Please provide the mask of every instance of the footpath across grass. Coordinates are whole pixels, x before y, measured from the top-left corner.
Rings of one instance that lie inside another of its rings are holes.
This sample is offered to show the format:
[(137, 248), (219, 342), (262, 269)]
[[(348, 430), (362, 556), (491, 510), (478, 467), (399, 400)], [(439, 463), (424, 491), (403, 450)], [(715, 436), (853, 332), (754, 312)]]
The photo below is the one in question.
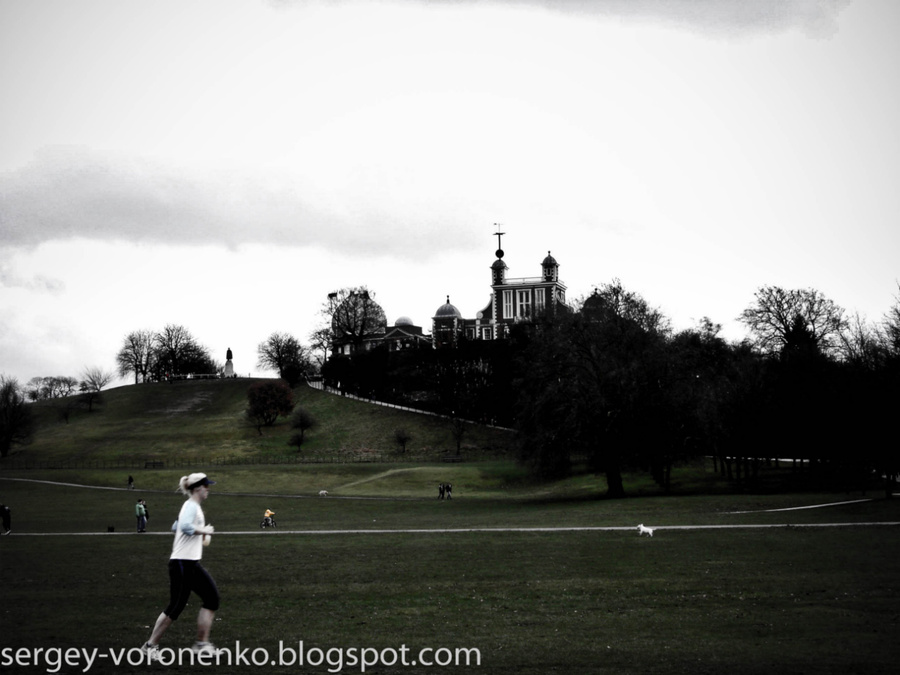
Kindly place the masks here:
[[(405, 645), (410, 659), (426, 648), (447, 658), (458, 648), (478, 649), (480, 665), (433, 667), (376, 666), (365, 671), (381, 673), (709, 673), (886, 673), (896, 666), (900, 592), (900, 542), (896, 526), (794, 527), (695, 530), (665, 529), (666, 525), (898, 522), (900, 509), (894, 501), (876, 500), (818, 509), (774, 512), (769, 509), (860, 499), (860, 494), (658, 497), (615, 501), (541, 496), (524, 489), (503, 497), (455, 494), (453, 502), (439, 501), (430, 494), (392, 498), (378, 492), (377, 479), (365, 481), (370, 494), (333, 498), (213, 493), (204, 509), (219, 533), (204, 554), (204, 563), (219, 583), (223, 603), (212, 634), (218, 646), (266, 657), (264, 665), (208, 666), (213, 673), (298, 673), (362, 672), (358, 664), (279, 665), (279, 644), (349, 656), (349, 649), (374, 648), (388, 656)], [(0, 572), (3, 582), (0, 649), (95, 648), (105, 654), (140, 646), (168, 596), (169, 529), (183, 498), (167, 490), (122, 492), (0, 480), (4, 503), (14, 503), (14, 535), (0, 539)], [(663, 527), (650, 539), (629, 531), (465, 532), (403, 532), (399, 530), (480, 527), (634, 526), (639, 522)], [(203, 672), (208, 667), (114, 666), (108, 657), (96, 660), (88, 673)], [(289, 534), (258, 530), (259, 518), (266, 507), (276, 510), (281, 530), (398, 530), (390, 533)], [(192, 643), (197, 603), (195, 599), (167, 636), (166, 645), (178, 648)], [(151, 535), (133, 535), (132, 504), (141, 495), (151, 504)], [(56, 532), (93, 532), (97, 536), (43, 535)], [(374, 477), (353, 472), (346, 483)], [(27, 672), (48, 672), (44, 665), (23, 669)], [(83, 664), (59, 672), (83, 672)]]

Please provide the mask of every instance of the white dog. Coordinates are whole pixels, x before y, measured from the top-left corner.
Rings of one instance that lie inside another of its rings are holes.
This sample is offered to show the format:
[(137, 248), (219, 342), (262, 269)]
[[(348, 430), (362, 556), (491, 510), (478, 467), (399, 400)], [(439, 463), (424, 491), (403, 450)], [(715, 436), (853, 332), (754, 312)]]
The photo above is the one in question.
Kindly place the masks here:
[(653, 536), (654, 528), (645, 527), (642, 523), (637, 526), (638, 533), (639, 531), (639, 537), (646, 533), (651, 537)]
[(325, 490), (322, 490), (317, 494), (321, 497), (326, 497), (328, 494), (329, 493)]

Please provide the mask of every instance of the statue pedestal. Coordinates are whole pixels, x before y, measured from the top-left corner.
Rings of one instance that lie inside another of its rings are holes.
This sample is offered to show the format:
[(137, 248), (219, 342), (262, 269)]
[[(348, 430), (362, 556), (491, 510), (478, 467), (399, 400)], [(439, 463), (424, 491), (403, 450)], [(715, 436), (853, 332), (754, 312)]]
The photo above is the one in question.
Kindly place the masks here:
[(234, 377), (234, 368), (231, 359), (228, 359), (226, 362), (224, 372), (224, 377), (230, 378)]

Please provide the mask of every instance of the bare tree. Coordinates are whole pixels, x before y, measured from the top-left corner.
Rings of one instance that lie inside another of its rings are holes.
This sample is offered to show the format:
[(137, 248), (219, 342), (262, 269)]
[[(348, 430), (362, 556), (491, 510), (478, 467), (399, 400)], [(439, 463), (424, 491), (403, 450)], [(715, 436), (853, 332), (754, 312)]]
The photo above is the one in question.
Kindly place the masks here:
[(218, 367), (212, 359), (205, 347), (201, 346), (184, 326), (168, 324), (163, 330), (155, 334), (153, 344), (155, 355), (156, 367), (158, 371), (157, 376), (161, 379), (167, 376), (195, 373), (209, 373), (216, 372)]
[(281, 378), (285, 379), (293, 386), (309, 375), (312, 368), (308, 352), (296, 338), (286, 333), (274, 332), (266, 340), (258, 345), (258, 367), (276, 370)]
[(868, 324), (860, 314), (856, 313), (848, 319), (846, 328), (841, 334), (841, 354), (844, 361), (851, 364), (866, 368), (873, 368), (879, 363), (880, 349), (879, 328)]
[(367, 339), (385, 331), (387, 322), (384, 311), (375, 300), (375, 294), (364, 286), (353, 288), (345, 288), (330, 294), (321, 311), (324, 316), (330, 320), (332, 345), (350, 345), (354, 350), (360, 348)]
[(753, 345), (762, 353), (772, 355), (785, 353), (796, 346), (798, 340), (807, 341), (820, 353), (832, 356), (838, 355), (842, 342), (841, 337), (847, 325), (843, 309), (814, 289), (799, 289), (789, 290), (774, 286), (765, 286), (756, 291), (754, 304), (744, 310), (738, 318), (748, 327), (753, 335)]
[(123, 377), (134, 372), (135, 384), (139, 383), (139, 378), (146, 383), (152, 368), (154, 353), (154, 332), (149, 330), (138, 330), (130, 333), (124, 338), (123, 345), (116, 357), (119, 374)]
[(455, 413), (451, 415), (450, 422), (450, 427), (451, 433), (456, 445), (456, 454), (457, 456), (461, 455), (461, 447), (463, 439), (468, 429), (467, 425), (467, 421), (458, 416)]
[(330, 328), (318, 328), (309, 335), (312, 357), (319, 369), (324, 365), (327, 360), (329, 351), (331, 347), (332, 334)]
[(49, 376), (45, 377), (35, 377), (30, 380), (26, 389), (26, 394), (29, 400), (33, 401), (54, 399), (70, 396), (76, 392), (78, 387), (78, 381), (74, 378), (66, 376)]
[(105, 371), (98, 367), (92, 367), (86, 369), (82, 375), (82, 380), (80, 384), (80, 389), (84, 402), (87, 403), (89, 412), (92, 411), (93, 405), (99, 401), (102, 389), (113, 381), (114, 377), (113, 373)]
[(877, 328), (877, 338), (883, 350), (895, 359), (900, 359), (900, 284), (898, 284), (898, 294), (893, 305), (884, 316), (881, 323)]

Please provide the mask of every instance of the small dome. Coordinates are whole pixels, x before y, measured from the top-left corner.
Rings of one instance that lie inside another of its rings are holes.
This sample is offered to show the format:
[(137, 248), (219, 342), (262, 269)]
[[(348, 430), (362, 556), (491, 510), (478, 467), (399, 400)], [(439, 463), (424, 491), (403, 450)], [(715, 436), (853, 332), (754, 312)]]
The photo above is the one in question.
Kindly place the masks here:
[(557, 261), (552, 256), (549, 250), (547, 257), (543, 261), (541, 265), (545, 267), (550, 266), (558, 266)]
[(406, 326), (414, 326), (413, 322), (410, 317), (405, 316), (401, 316), (395, 321), (394, 325), (395, 327)]
[(448, 295), (446, 304), (439, 307), (435, 314), (435, 318), (452, 318), (450, 317), (462, 318), (460, 311), (455, 306), (450, 303)]

